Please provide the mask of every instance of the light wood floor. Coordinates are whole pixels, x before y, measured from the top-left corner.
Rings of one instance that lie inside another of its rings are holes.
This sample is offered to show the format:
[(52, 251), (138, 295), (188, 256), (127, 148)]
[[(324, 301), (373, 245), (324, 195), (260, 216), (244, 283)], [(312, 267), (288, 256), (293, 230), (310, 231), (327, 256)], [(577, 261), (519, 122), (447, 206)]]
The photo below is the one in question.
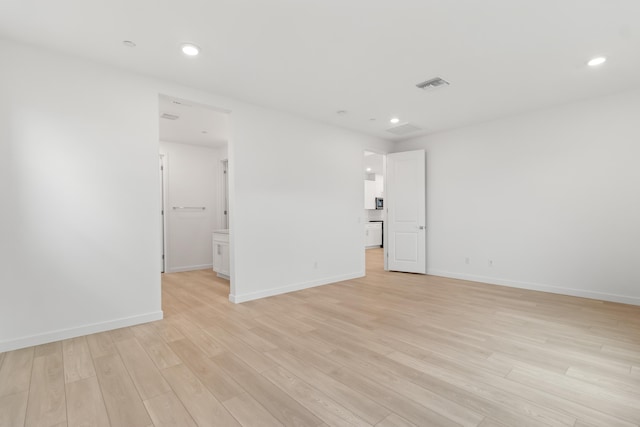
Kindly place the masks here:
[(162, 321), (0, 354), (0, 426), (282, 426), (454, 426), (637, 426), (640, 422), (640, 307), (595, 301), (427, 276), (382, 272), (382, 250), (367, 251), (368, 276), (364, 278), (238, 305), (227, 302), (228, 284), (208, 271), (168, 274), (163, 279), (163, 307), (166, 318)]

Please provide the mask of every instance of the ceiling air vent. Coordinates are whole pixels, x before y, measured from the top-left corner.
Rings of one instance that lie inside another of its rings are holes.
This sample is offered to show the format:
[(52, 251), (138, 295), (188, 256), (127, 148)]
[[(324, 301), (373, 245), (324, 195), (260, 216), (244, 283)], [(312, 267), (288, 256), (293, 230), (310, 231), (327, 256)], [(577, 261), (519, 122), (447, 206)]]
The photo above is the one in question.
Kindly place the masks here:
[(450, 83), (443, 79), (439, 77), (436, 77), (423, 82), (416, 85), (416, 87), (417, 87), (424, 90), (433, 90), (442, 87), (448, 86)]
[(163, 113), (161, 116), (161, 118), (167, 119), (170, 120), (175, 120), (179, 119), (179, 116), (177, 115), (167, 113)]
[(422, 129), (418, 127), (408, 123), (404, 123), (404, 124), (387, 129), (386, 131), (392, 133), (396, 135), (404, 135), (415, 132), (420, 130)]

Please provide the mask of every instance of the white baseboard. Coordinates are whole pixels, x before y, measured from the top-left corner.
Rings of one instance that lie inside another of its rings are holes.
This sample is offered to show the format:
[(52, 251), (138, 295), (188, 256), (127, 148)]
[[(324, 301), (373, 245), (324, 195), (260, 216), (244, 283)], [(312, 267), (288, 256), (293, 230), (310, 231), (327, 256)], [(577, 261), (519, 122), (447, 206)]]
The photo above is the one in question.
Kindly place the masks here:
[(58, 330), (11, 340), (0, 342), (0, 353), (28, 347), (86, 335), (135, 325), (163, 319), (163, 311), (158, 311), (150, 313), (124, 318), (103, 322), (85, 325), (78, 327)]
[(168, 273), (181, 272), (200, 270), (208, 269), (212, 269), (214, 265), (210, 264), (204, 264), (202, 265), (197, 265), (189, 266), (177, 267), (171, 268), (167, 270)]
[(437, 276), (485, 283), (522, 289), (538, 291), (585, 298), (628, 304), (640, 306), (640, 298), (631, 296), (619, 295), (579, 289), (554, 286), (529, 282), (516, 281), (512, 280), (483, 276), (429, 269), (426, 274)]
[(229, 296), (229, 300), (234, 303), (240, 303), (258, 299), (282, 294), (301, 290), (324, 285), (358, 278), (365, 276), (364, 272), (358, 272), (349, 274), (348, 274), (299, 283), (252, 293), (238, 295), (230, 294)]

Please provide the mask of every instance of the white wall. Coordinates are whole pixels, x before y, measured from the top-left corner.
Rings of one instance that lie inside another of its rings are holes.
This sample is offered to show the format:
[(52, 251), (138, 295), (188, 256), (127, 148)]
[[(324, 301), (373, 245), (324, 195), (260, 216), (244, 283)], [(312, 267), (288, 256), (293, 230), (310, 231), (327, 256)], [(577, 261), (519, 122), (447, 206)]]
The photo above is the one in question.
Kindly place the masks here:
[[(211, 234), (213, 230), (222, 228), (220, 219), (223, 208), (221, 203), (222, 171), (221, 161), (227, 157), (226, 149), (217, 149), (201, 146), (160, 141), (160, 151), (164, 156), (166, 182), (165, 183), (165, 210), (166, 225), (165, 246), (166, 272), (187, 271), (212, 267), (212, 241)], [(174, 209), (174, 207), (204, 207), (204, 210), (194, 209)]]
[(141, 83), (141, 79), (114, 71), (104, 71), (92, 64), (71, 60), (0, 41), (3, 64), (0, 68), (0, 125), (2, 139), (0, 143), (0, 201), (0, 242), (0, 351), (115, 327), (161, 318), (160, 296), (158, 212), (158, 146), (157, 93)]
[(324, 125), (296, 119), (291, 116), (273, 111), (255, 110), (249, 114), (232, 117), (235, 134), (230, 149), (232, 187), (231, 240), (236, 243), (235, 262), (232, 254), (232, 299), (242, 301), (364, 275), (363, 226), (363, 202), (362, 157), (364, 148), (374, 146), (381, 150), (387, 150), (387, 143)]
[(388, 143), (300, 118), (200, 91), (124, 72), (98, 64), (1, 40), (0, 95), (0, 236), (0, 351), (138, 323), (161, 317), (159, 259), (158, 94), (164, 94), (231, 111), (232, 139), (229, 148), (231, 192), (232, 298), (240, 301), (363, 274), (362, 225), (362, 153), (365, 147), (388, 151)]
[(640, 250), (640, 130), (640, 91), (632, 92), (576, 103), (424, 137), (398, 144), (394, 150), (401, 151), (424, 148), (427, 156), (427, 269), (431, 274), (629, 303), (640, 304), (640, 271), (637, 267)]

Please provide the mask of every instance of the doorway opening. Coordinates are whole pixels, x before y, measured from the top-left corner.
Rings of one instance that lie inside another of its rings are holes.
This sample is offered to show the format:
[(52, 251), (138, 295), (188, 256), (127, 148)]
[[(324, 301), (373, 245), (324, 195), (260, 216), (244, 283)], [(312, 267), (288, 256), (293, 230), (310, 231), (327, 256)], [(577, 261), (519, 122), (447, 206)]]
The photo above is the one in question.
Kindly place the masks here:
[(386, 216), (385, 193), (386, 155), (375, 151), (365, 150), (363, 159), (364, 187), (364, 240), (365, 262), (365, 271), (381, 271), (386, 268), (386, 256), (385, 254), (386, 234), (385, 226)]
[(228, 177), (228, 146), (230, 138), (229, 111), (170, 96), (159, 95), (159, 122), (162, 205), (161, 210), (162, 272), (168, 273), (212, 269), (214, 265), (214, 255), (212, 239), (214, 231), (229, 228), (228, 212), (229, 186)]

